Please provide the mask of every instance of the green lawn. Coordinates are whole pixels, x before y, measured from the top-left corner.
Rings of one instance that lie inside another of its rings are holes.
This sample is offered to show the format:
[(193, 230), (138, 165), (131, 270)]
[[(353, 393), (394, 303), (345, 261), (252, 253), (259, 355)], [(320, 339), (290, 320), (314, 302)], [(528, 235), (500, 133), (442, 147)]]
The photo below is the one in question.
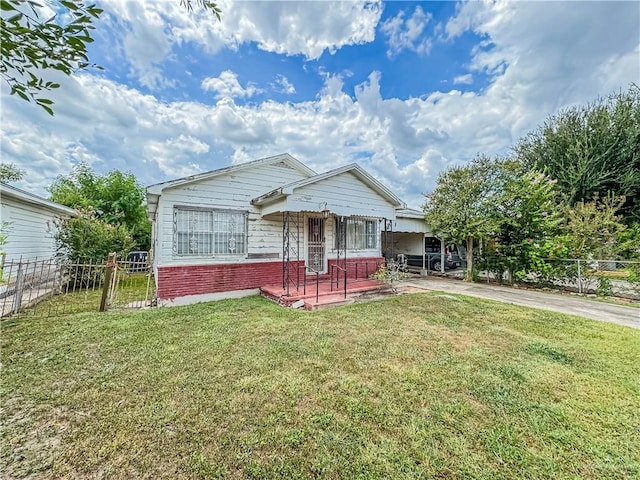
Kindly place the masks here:
[[(75, 290), (63, 288), (61, 293), (52, 296), (36, 304), (32, 307), (24, 310), (19, 314), (23, 317), (36, 316), (48, 317), (89, 312), (98, 312), (103, 294), (103, 286), (98, 283), (88, 288)], [(154, 297), (155, 282), (143, 273), (133, 273), (119, 272), (117, 289), (108, 302), (108, 308), (112, 309), (125, 307), (129, 304), (141, 306), (147, 303), (146, 299)]]
[(640, 478), (640, 331), (605, 323), (460, 296), (430, 293), (401, 296), (311, 313), (284, 309), (258, 297), (179, 308), (10, 320), (2, 324), (2, 450), (0, 462), (2, 478), (394, 478), (593, 478)]

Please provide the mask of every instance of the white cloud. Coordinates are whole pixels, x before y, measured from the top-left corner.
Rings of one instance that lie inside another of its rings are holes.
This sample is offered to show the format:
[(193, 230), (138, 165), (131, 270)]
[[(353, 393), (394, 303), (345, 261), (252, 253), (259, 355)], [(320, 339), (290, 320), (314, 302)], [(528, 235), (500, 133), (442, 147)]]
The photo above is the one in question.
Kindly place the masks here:
[(262, 90), (256, 87), (254, 83), (248, 82), (245, 89), (241, 86), (235, 73), (229, 70), (228, 70), (221, 73), (219, 77), (209, 77), (204, 79), (201, 85), (203, 90), (216, 92), (215, 98), (219, 99), (224, 97), (235, 98), (248, 98), (262, 92)]
[(394, 17), (387, 19), (381, 26), (381, 30), (387, 38), (389, 47), (387, 53), (388, 56), (393, 56), (404, 50), (408, 50), (413, 51), (419, 54), (427, 54), (431, 51), (432, 45), (432, 40), (423, 35), (425, 27), (432, 18), (431, 13), (425, 13), (419, 5), (410, 17), (405, 20), (405, 12), (401, 11)]
[(201, 167), (196, 163), (192, 163), (192, 159), (197, 156), (205, 154), (210, 151), (210, 146), (206, 143), (189, 135), (180, 134), (176, 137), (167, 139), (163, 141), (157, 140), (150, 140), (142, 146), (146, 161), (154, 161), (163, 172), (170, 176), (178, 178), (196, 173), (202, 171)]
[[(56, 92), (56, 117), (50, 120), (45, 113), (6, 97), (3, 102), (10, 121), (2, 123), (2, 136), (9, 140), (4, 157), (27, 169), (29, 186), (40, 192), (56, 173), (68, 172), (72, 163), (82, 157), (103, 171), (112, 168), (134, 171), (143, 183), (147, 184), (228, 165), (229, 158), (237, 161), (257, 158), (283, 152), (289, 152), (319, 171), (358, 161), (416, 207), (421, 201), (420, 194), (433, 184), (438, 171), (450, 162), (468, 160), (478, 151), (488, 151), (496, 145), (508, 145), (512, 139), (508, 130), (514, 118), (502, 117), (509, 107), (504, 107), (480, 120), (482, 110), (489, 110), (491, 100), (455, 92), (433, 95), (425, 99), (382, 99), (380, 92), (381, 75), (374, 71), (367, 80), (355, 89), (355, 99), (345, 92), (340, 76), (328, 76), (324, 87), (315, 100), (296, 103), (267, 101), (257, 105), (236, 105), (231, 98), (224, 98), (212, 107), (194, 102), (164, 103), (150, 96), (107, 80), (88, 75), (77, 76), (64, 92)], [(43, 179), (41, 165), (57, 162)], [(492, 126), (492, 130), (477, 127), (483, 121)]]
[(473, 83), (473, 75), (471, 74), (464, 74), (466, 75), (462, 75), (454, 77), (453, 82), (455, 84), (465, 84), (469, 85)]
[(421, 98), (382, 98), (380, 84), (385, 82), (384, 73), (374, 72), (352, 91), (346, 91), (341, 75), (325, 73), (325, 83), (313, 100), (298, 103), (267, 101), (258, 104), (238, 105), (230, 98), (223, 98), (211, 107), (194, 101), (164, 102), (155, 97), (102, 78), (86, 74), (64, 79), (62, 88), (50, 95), (55, 101), (56, 116), (52, 118), (38, 108), (2, 93), (2, 121), (0, 125), (3, 161), (14, 162), (28, 171), (23, 186), (40, 194), (56, 175), (69, 172), (73, 162), (84, 158), (101, 171), (117, 168), (135, 173), (143, 184), (148, 184), (286, 151), (320, 172), (357, 160), (413, 207), (422, 204), (421, 192), (431, 190), (440, 171), (450, 165), (464, 163), (479, 153), (506, 153), (518, 138), (561, 108), (574, 103), (587, 103), (599, 95), (621, 89), (640, 78), (638, 30), (640, 12), (635, 4), (602, 4), (526, 3), (464, 4), (458, 11), (459, 24), (472, 29), (487, 41), (473, 50), (472, 75), (490, 74), (490, 82), (481, 92), (426, 92)]
[(271, 84), (273, 90), (279, 93), (283, 93), (289, 95), (295, 94), (296, 90), (294, 86), (288, 79), (286, 76), (279, 74), (275, 77), (274, 83)]
[(587, 101), (600, 94), (605, 94), (615, 89), (627, 87), (629, 83), (640, 78), (640, 65), (638, 61), (640, 10), (634, 2), (514, 2), (498, 0), (493, 2), (472, 2), (461, 4), (455, 17), (448, 22), (445, 29), (451, 40), (469, 30), (485, 38), (472, 52), (471, 70), (493, 76), (493, 81), (488, 94), (516, 100), (526, 105), (530, 112), (552, 112), (566, 105)]
[(236, 49), (242, 44), (254, 42), (260, 50), (287, 55), (302, 55), (308, 59), (317, 59), (325, 52), (333, 53), (346, 45), (359, 45), (373, 41), (382, 10), (381, 1), (319, 2), (237, 2), (230, 0), (221, 0), (217, 2), (222, 11), (222, 21), (218, 21), (212, 13), (197, 7), (190, 13), (177, 1), (162, 1), (140, 2), (125, 0), (104, 1), (105, 19), (110, 30), (117, 32), (123, 31), (121, 40), (116, 34), (111, 39), (120, 42), (119, 48), (132, 66), (132, 74), (138, 75), (142, 84), (151, 88), (161, 85), (163, 81), (158, 65), (171, 53), (173, 46), (190, 42), (212, 55), (224, 47)]

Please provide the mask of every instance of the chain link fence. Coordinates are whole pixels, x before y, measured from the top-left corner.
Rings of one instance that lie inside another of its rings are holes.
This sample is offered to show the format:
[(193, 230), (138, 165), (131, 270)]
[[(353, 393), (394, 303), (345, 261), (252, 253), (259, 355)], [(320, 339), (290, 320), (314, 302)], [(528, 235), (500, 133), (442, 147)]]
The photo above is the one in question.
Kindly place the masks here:
[[(536, 270), (518, 278), (519, 282), (532, 285), (576, 292), (582, 294), (593, 294), (601, 296), (609, 296), (625, 298), (633, 300), (640, 300), (640, 261), (608, 259), (603, 260), (587, 259), (560, 259), (554, 258), (544, 260), (537, 266)], [(508, 272), (498, 272), (488, 269), (481, 275), (488, 281), (493, 280), (510, 283), (514, 281)], [(478, 267), (484, 270), (481, 259)]]

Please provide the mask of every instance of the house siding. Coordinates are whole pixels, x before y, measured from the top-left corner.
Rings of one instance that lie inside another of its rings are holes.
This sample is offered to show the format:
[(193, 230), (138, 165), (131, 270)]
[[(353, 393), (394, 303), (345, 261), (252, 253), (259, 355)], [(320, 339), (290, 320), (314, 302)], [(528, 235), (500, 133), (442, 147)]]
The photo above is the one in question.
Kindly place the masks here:
[[(271, 255), (275, 258), (281, 258), (282, 246), (282, 220), (280, 216), (261, 217), (259, 208), (250, 204), (252, 199), (283, 184), (294, 182), (306, 178), (302, 173), (294, 169), (276, 165), (265, 165), (250, 169), (233, 172), (209, 179), (165, 190), (158, 202), (156, 258), (159, 266), (166, 265), (198, 264), (207, 263), (253, 263), (252, 255)], [(173, 210), (176, 205), (244, 211), (248, 212), (248, 255), (209, 257), (181, 257), (173, 254)]]
[[(177, 304), (181, 301), (203, 301), (228, 295), (256, 293), (260, 287), (281, 283), (283, 268), (283, 211), (299, 212), (299, 229), (297, 238), (292, 240), (297, 248), (296, 260), (292, 259), (293, 266), (304, 266), (307, 259), (309, 218), (320, 217), (325, 203), (331, 214), (325, 223), (325, 279), (337, 262), (334, 244), (335, 216), (395, 219), (395, 204), (352, 172), (339, 173), (305, 185), (303, 181), (290, 193), (268, 205), (251, 205), (253, 199), (279, 188), (309, 178), (308, 173), (279, 164), (264, 164), (245, 169), (238, 169), (201, 179), (175, 184), (164, 189), (154, 191), (153, 195), (159, 195), (154, 212), (154, 245), (157, 292), (159, 301), (165, 304)], [(247, 212), (247, 252), (239, 255), (211, 255), (203, 256), (178, 255), (173, 251), (174, 233), (174, 211), (177, 206)], [(373, 274), (383, 261), (379, 243), (374, 249), (347, 250), (348, 278), (365, 278)]]
[(32, 259), (48, 259), (54, 256), (56, 251), (52, 230), (54, 226), (52, 222), (61, 215), (48, 209), (3, 196), (1, 204), (0, 221), (9, 223), (7, 230), (7, 241), (4, 246), (0, 246), (0, 251), (6, 252), (6, 261), (14, 261)]
[(321, 208), (320, 204), (326, 202), (326, 207), (333, 213), (344, 216), (357, 216), (377, 218), (395, 218), (395, 206), (362, 181), (351, 172), (345, 172), (334, 177), (330, 177), (314, 183), (296, 188), (295, 192), (287, 197), (285, 209), (291, 211), (319, 211)]

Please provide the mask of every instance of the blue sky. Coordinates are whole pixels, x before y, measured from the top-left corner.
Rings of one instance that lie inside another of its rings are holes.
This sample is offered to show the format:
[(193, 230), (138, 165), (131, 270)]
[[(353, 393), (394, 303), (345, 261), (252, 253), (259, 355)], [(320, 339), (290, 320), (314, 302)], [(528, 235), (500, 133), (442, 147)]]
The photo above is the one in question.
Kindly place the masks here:
[(63, 87), (49, 95), (56, 103), (53, 119), (34, 106), (9, 96), (4, 84), (2, 88), (2, 162), (14, 162), (28, 173), (19, 186), (43, 195), (56, 175), (67, 174), (77, 161), (87, 161), (100, 173), (116, 168), (132, 172), (146, 185), (287, 151), (319, 172), (356, 161), (416, 208), (422, 203), (422, 193), (432, 189), (441, 170), (469, 161), (477, 154), (506, 154), (518, 139), (564, 107), (582, 104), (640, 81), (640, 5), (636, 2), (409, 2), (221, 1), (222, 21), (199, 9), (189, 14), (176, 0), (138, 2), (111, 0), (97, 3), (106, 11), (97, 25), (89, 56), (104, 70), (88, 70), (61, 80)]

